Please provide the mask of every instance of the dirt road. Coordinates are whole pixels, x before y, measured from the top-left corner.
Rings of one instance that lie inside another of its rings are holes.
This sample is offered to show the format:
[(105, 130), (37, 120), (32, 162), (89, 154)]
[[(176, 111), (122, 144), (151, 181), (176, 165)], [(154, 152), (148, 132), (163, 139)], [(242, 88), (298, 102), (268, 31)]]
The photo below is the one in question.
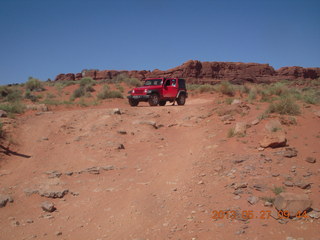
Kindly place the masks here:
[[(0, 193), (10, 194), (15, 201), (0, 209), (0, 239), (182, 239), (284, 239), (288, 237), (310, 239), (319, 239), (319, 220), (301, 219), (280, 222), (272, 218), (261, 219), (261, 211), (274, 211), (273, 207), (264, 206), (263, 199), (252, 206), (247, 200), (248, 196), (265, 197), (275, 197), (271, 187), (282, 185), (284, 176), (291, 173), (292, 166), (296, 166), (298, 173), (312, 172), (308, 179), (314, 184), (308, 194), (314, 202), (315, 207), (319, 207), (319, 163), (320, 159), (317, 134), (320, 130), (317, 118), (313, 118), (312, 112), (307, 110), (303, 117), (298, 118), (298, 126), (287, 127), (289, 143), (298, 149), (299, 157), (288, 160), (274, 155), (277, 150), (258, 151), (258, 139), (262, 136), (263, 122), (251, 127), (244, 138), (228, 138), (227, 133), (230, 126), (223, 123), (215, 111), (219, 106), (214, 95), (195, 98), (191, 97), (185, 106), (150, 107), (143, 104), (135, 108), (129, 107), (124, 100), (116, 100), (94, 109), (87, 108), (28, 114), (18, 119), (14, 135), (17, 145), (13, 148), (19, 155), (6, 156), (1, 162)], [(212, 219), (213, 210), (235, 210), (240, 212), (252, 210), (256, 217), (247, 221), (240, 216), (236, 219)], [(235, 121), (252, 121), (261, 110), (250, 105), (250, 112), (245, 115), (235, 115)], [(49, 213), (42, 210), (40, 204), (46, 200), (55, 204), (56, 211)], [(62, 198), (47, 198), (39, 195), (62, 191), (69, 192)], [(246, 187), (241, 194), (234, 194), (234, 184), (247, 183)], [(302, 159), (310, 155), (317, 157), (318, 162), (311, 166)], [(304, 128), (305, 123), (315, 127), (311, 130)], [(292, 188), (293, 193), (306, 190)], [(256, 184), (260, 184), (264, 190), (257, 189)], [(120, 114), (113, 108), (120, 108)], [(271, 177), (276, 172), (278, 177)]]

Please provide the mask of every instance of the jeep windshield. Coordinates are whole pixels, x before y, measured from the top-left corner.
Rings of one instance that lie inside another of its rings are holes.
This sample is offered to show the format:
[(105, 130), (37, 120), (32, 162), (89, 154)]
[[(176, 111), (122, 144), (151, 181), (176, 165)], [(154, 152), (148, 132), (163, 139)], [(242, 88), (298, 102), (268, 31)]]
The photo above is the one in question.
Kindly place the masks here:
[(146, 80), (144, 84), (144, 86), (157, 86), (162, 85), (162, 79), (149, 79), (151, 80)]

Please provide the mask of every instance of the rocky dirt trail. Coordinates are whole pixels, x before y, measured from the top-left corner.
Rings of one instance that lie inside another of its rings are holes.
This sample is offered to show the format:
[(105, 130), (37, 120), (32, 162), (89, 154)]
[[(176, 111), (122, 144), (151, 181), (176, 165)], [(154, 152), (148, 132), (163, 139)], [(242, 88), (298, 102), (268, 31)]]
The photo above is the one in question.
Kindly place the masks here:
[[(28, 114), (18, 119), (14, 135), (17, 145), (11, 148), (18, 154), (12, 154), (1, 160), (0, 177), (0, 194), (12, 196), (13, 200), (0, 209), (0, 239), (186, 239), (319, 239), (319, 211), (320, 207), (319, 188), (319, 167), (320, 155), (318, 150), (320, 131), (319, 118), (312, 113), (317, 109), (305, 109), (303, 115), (297, 119), (297, 125), (282, 125), (286, 132), (289, 145), (298, 154), (289, 158), (285, 147), (273, 149), (259, 149), (259, 140), (264, 137), (265, 124), (270, 120), (264, 119), (245, 128), (245, 136), (228, 138), (227, 134), (230, 127), (242, 122), (251, 123), (262, 110), (251, 104), (220, 105), (215, 102), (219, 96), (205, 95), (191, 98), (185, 106), (150, 107), (143, 104), (135, 108), (129, 107), (122, 99), (109, 102), (102, 107), (65, 110)], [(274, 198), (273, 187), (284, 187), (286, 192), (303, 193), (308, 195), (312, 201), (313, 214), (318, 214), (314, 217), (289, 219), (261, 218), (261, 212), (270, 211), (274, 213), (274, 207), (263, 200), (267, 197)], [(237, 211), (236, 219), (212, 219), (214, 211)], [(254, 212), (255, 218), (246, 220), (240, 214), (250, 210)], [(304, 183), (305, 189), (298, 187), (297, 180)], [(307, 157), (315, 159), (315, 163), (306, 161)]]

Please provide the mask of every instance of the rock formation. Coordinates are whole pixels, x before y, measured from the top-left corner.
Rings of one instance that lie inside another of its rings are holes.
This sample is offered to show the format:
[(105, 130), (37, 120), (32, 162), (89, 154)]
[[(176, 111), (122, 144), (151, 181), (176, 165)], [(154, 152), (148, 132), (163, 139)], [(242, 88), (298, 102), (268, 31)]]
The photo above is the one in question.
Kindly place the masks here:
[(249, 63), (231, 62), (201, 62), (197, 60), (189, 60), (181, 65), (171, 69), (163, 71), (158, 69), (151, 71), (143, 70), (139, 71), (135, 70), (131, 71), (103, 70), (84, 70), (80, 73), (72, 74), (74, 73), (60, 74), (56, 76), (55, 81), (63, 81), (67, 80), (69, 81), (78, 80), (84, 77), (90, 77), (96, 80), (105, 80), (112, 79), (121, 74), (125, 74), (130, 77), (141, 79), (152, 77), (179, 77), (186, 78), (189, 83), (211, 83), (223, 81), (230, 81), (234, 83), (242, 83), (247, 81), (256, 83), (269, 82), (286, 79), (290, 80), (299, 79), (315, 79), (320, 78), (320, 68), (285, 67), (276, 70), (268, 64)]

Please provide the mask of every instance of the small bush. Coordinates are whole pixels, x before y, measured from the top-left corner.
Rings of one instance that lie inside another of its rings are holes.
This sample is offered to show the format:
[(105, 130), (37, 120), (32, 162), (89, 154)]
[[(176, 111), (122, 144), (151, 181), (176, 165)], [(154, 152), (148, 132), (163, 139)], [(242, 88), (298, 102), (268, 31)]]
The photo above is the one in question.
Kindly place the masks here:
[(21, 100), (22, 98), (22, 91), (19, 89), (9, 89), (8, 95), (6, 96), (6, 100), (9, 102), (17, 102)]
[(225, 102), (227, 105), (231, 105), (231, 103), (232, 103), (234, 99), (232, 98), (227, 98), (225, 101)]
[(138, 87), (142, 86), (142, 83), (139, 79), (135, 78), (128, 78), (124, 79), (124, 81), (128, 86), (133, 87)]
[(111, 79), (111, 82), (116, 83), (124, 82), (125, 80), (129, 78), (127, 74), (125, 73), (121, 73), (115, 76), (115, 77)]
[(282, 128), (273, 126), (271, 129), (271, 132), (276, 132), (282, 130), (280, 129)]
[(99, 99), (116, 98), (123, 98), (123, 96), (121, 92), (117, 91), (110, 91), (109, 87), (106, 84), (101, 91), (97, 94), (97, 98)]
[(199, 89), (202, 85), (198, 84), (186, 84), (187, 89), (190, 91), (194, 91)]
[(272, 190), (275, 195), (279, 195), (280, 193), (284, 192), (284, 188), (282, 187), (277, 187), (275, 186)]
[(218, 87), (218, 91), (225, 95), (232, 96), (236, 95), (235, 94), (235, 91), (234, 86), (230, 83), (226, 81), (223, 81)]
[(120, 84), (116, 84), (116, 87), (122, 94), (124, 91), (123, 85), (122, 87)]
[(0, 109), (5, 111), (9, 113), (17, 113), (19, 114), (24, 112), (25, 108), (25, 106), (19, 102), (16, 102), (12, 103), (0, 104)]
[(251, 102), (256, 99), (257, 95), (257, 89), (255, 88), (251, 88), (248, 95), (248, 101)]
[(244, 85), (239, 86), (239, 92), (243, 94), (248, 94), (249, 93), (251, 88), (247, 85), (246, 84)]
[(205, 85), (201, 85), (198, 89), (200, 93), (211, 92), (215, 90), (213, 85), (207, 84), (203, 84)]
[(33, 95), (29, 89), (27, 89), (25, 94), (25, 98), (31, 100), (33, 102), (37, 102), (39, 98), (37, 96)]
[(86, 94), (85, 87), (79, 87), (78, 89), (74, 90), (74, 91), (71, 98), (74, 99), (82, 97)]
[(45, 99), (41, 102), (47, 105), (51, 105), (55, 106), (62, 105), (70, 105), (74, 104), (73, 102), (69, 101), (60, 101), (56, 99), (51, 99), (47, 98)]
[(305, 103), (310, 104), (319, 104), (320, 102), (320, 91), (310, 90), (309, 91), (305, 91), (302, 95), (302, 99)]
[(0, 98), (4, 98), (8, 95), (10, 91), (9, 87), (5, 86), (0, 86)]
[(91, 87), (95, 85), (95, 81), (90, 77), (84, 77), (86, 78), (82, 78), (80, 81), (80, 87), (85, 87), (89, 86)]
[(236, 134), (235, 133), (235, 129), (234, 128), (230, 128), (228, 131), (227, 137), (230, 138), (235, 136)]
[(44, 89), (41, 81), (35, 78), (29, 77), (29, 78), (25, 85), (26, 89), (32, 91), (43, 91)]
[(281, 82), (277, 82), (277, 83), (271, 85), (268, 89), (272, 95), (276, 95), (280, 96), (288, 93), (289, 89), (288, 88), (285, 84), (286, 83)]
[(285, 96), (287, 97), (282, 97), (278, 102), (272, 103), (269, 106), (267, 111), (271, 113), (278, 113), (282, 115), (299, 115), (300, 113), (300, 107), (293, 101), (291, 97), (289, 97)]
[(262, 120), (268, 118), (269, 116), (269, 114), (267, 110), (266, 112), (265, 112), (258, 116), (258, 120)]

